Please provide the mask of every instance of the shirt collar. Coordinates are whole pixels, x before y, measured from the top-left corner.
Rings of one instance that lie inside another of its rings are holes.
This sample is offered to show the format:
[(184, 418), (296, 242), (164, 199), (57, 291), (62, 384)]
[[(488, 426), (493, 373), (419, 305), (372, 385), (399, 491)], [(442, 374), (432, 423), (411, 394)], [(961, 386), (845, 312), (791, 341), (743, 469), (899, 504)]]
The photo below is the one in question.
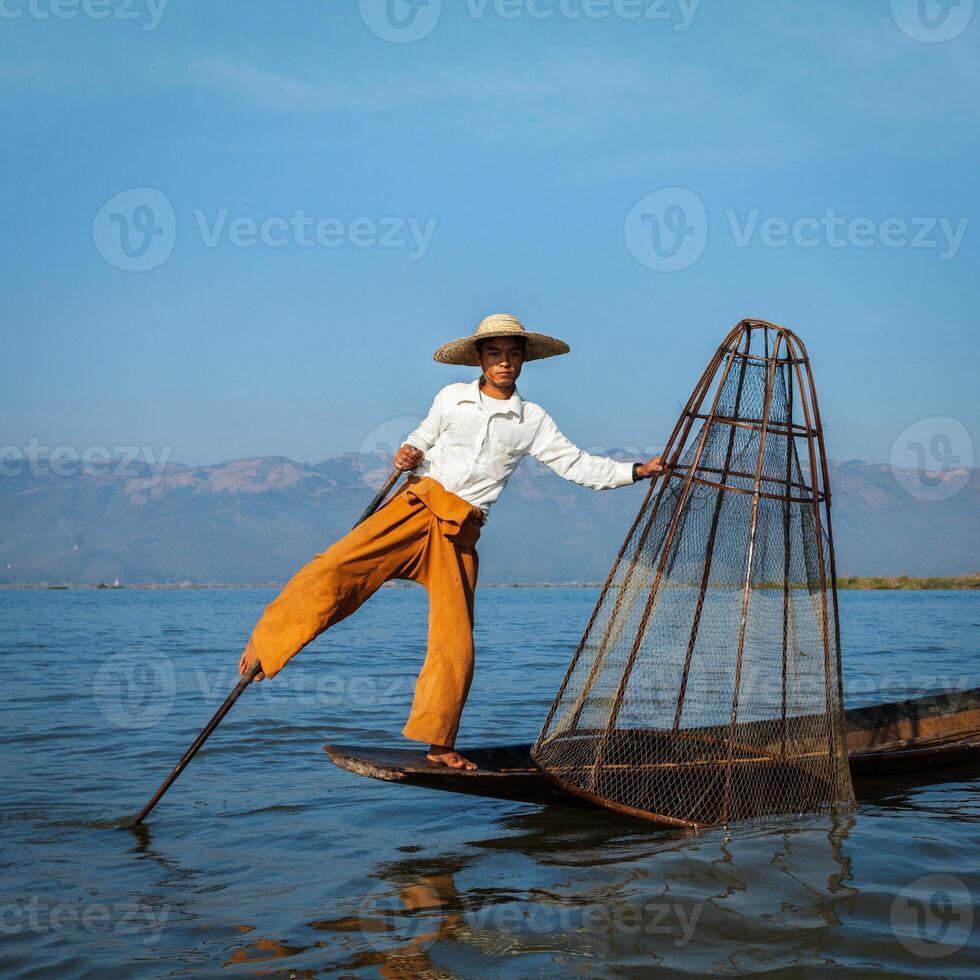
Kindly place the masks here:
[[(457, 403), (471, 401), (480, 406), (485, 402), (495, 405), (493, 409), (489, 411), (489, 415), (514, 413), (519, 419), (523, 423), (524, 413), (523, 401), (516, 387), (513, 395), (508, 400), (494, 399), (488, 396), (481, 401), (480, 388), (480, 377), (467, 384), (466, 390), (459, 399)], [(499, 408), (495, 407), (499, 404)]]

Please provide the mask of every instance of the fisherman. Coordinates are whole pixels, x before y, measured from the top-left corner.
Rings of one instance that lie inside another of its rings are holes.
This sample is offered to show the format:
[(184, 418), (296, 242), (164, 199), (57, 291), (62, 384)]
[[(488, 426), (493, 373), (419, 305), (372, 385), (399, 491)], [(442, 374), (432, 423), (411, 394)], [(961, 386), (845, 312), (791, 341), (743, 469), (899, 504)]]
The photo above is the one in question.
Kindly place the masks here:
[(522, 399), (515, 385), (525, 362), (570, 352), (569, 346), (556, 338), (526, 330), (517, 318), (506, 313), (485, 317), (473, 334), (441, 346), (433, 356), (439, 363), (480, 367), (483, 374), (472, 382), (450, 384), (437, 393), (428, 415), (393, 456), (396, 469), (413, 472), (380, 509), (297, 572), (260, 618), (240, 659), (239, 672), (243, 676), (259, 663), (257, 681), (276, 675), (290, 658), (327, 628), (350, 615), (386, 581), (405, 578), (426, 586), (430, 596), (427, 655), (416, 684), (412, 709), (402, 735), (429, 744), (428, 760), (456, 769), (476, 769), (476, 765), (455, 751), (454, 745), (474, 666), (473, 626), (478, 557), (475, 546), (490, 509), (521, 460), (530, 454), (566, 479), (597, 490), (627, 486), (661, 471), (659, 455), (644, 463), (628, 463), (586, 453), (569, 441), (539, 404)]

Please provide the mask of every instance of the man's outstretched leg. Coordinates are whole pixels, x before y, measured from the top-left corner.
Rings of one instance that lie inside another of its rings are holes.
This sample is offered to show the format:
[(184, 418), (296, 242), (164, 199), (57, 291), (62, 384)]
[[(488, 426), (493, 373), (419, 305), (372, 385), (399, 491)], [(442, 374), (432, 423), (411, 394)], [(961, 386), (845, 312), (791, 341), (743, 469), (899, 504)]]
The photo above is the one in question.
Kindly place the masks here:
[(402, 489), (373, 515), (316, 557), (293, 576), (276, 599), (268, 606), (253, 631), (239, 664), (242, 676), (257, 662), (262, 666), (257, 680), (275, 675), (289, 659), (327, 628), (350, 615), (386, 581), (402, 576), (417, 563), (429, 529), (429, 514), (419, 501), (407, 498)]

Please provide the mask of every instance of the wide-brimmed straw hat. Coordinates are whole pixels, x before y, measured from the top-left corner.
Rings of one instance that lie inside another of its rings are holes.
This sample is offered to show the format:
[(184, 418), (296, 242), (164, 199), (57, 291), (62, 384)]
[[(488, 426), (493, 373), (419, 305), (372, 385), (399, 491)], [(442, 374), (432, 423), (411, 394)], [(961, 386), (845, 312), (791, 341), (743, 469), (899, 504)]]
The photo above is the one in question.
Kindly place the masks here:
[(455, 340), (440, 347), (433, 355), (434, 360), (448, 364), (472, 366), (480, 366), (476, 343), (479, 340), (500, 337), (521, 337), (526, 339), (526, 353), (525, 360), (533, 360), (564, 354), (570, 351), (569, 345), (558, 339), (544, 334), (527, 331), (517, 318), (509, 314), (497, 313), (489, 316), (482, 320), (472, 335)]

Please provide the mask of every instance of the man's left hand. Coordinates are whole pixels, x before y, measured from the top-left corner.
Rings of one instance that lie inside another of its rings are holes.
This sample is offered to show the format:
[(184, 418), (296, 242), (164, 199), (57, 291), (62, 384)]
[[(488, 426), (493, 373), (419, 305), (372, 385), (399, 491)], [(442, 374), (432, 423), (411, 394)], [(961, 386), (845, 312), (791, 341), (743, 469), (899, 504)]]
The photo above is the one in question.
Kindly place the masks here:
[(652, 458), (646, 463), (638, 465), (636, 470), (637, 476), (641, 479), (651, 478), (664, 470), (661, 458), (659, 455)]

